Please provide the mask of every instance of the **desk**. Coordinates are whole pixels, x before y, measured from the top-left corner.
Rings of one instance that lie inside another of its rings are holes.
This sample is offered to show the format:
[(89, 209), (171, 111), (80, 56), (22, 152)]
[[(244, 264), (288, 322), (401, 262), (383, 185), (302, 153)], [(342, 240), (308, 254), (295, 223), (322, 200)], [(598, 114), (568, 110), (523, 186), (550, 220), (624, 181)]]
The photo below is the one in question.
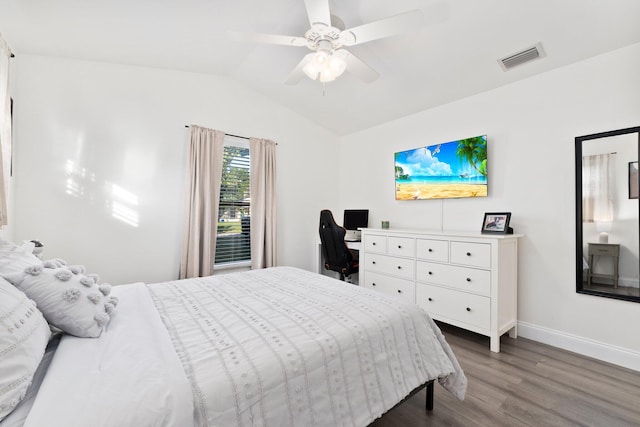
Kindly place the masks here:
[[(591, 286), (593, 277), (609, 279), (613, 280), (614, 289), (618, 287), (618, 274), (619, 260), (620, 244), (598, 243), (588, 243), (588, 255), (589, 259), (588, 262), (589, 266), (588, 281), (587, 285)], [(595, 266), (594, 261), (594, 257), (601, 257), (606, 256), (613, 258), (613, 274), (594, 273)]]
[[(322, 252), (322, 243), (318, 240), (316, 244), (316, 260), (317, 260), (315, 272), (320, 274), (324, 274), (333, 276), (338, 277), (337, 273), (333, 274), (333, 272), (325, 270), (324, 267)], [(361, 247), (361, 241), (345, 241), (348, 248), (354, 251), (360, 251)], [(352, 274), (355, 278), (352, 278), (352, 283), (358, 284), (357, 273)]]

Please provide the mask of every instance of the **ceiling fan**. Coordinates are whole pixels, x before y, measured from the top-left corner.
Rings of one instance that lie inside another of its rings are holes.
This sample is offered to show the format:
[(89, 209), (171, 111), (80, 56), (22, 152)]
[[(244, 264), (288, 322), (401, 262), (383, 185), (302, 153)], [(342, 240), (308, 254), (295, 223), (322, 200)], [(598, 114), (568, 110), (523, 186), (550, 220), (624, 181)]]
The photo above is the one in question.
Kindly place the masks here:
[(296, 84), (305, 76), (323, 83), (333, 81), (346, 70), (367, 83), (374, 81), (379, 77), (378, 73), (361, 60), (344, 48), (395, 35), (415, 29), (422, 24), (423, 15), (420, 10), (414, 10), (351, 28), (345, 30), (343, 21), (331, 13), (328, 0), (305, 0), (306, 10), (311, 27), (302, 37), (281, 35), (263, 34), (256, 33), (240, 35), (241, 39), (255, 42), (300, 47), (306, 47), (313, 52), (303, 57), (286, 80), (286, 84)]

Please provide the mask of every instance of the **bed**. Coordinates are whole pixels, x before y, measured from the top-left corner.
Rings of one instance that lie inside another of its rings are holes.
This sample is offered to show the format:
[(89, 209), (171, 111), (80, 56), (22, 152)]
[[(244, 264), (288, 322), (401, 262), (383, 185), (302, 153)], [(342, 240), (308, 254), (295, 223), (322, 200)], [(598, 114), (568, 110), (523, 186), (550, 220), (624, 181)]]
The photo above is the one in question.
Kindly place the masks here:
[[(415, 390), (435, 379), (459, 399), (465, 398), (466, 378), (447, 343), (432, 319), (416, 305), (408, 305), (395, 298), (292, 267), (274, 268), (155, 284), (140, 283), (104, 288), (101, 303), (86, 303), (92, 307), (118, 306), (107, 310), (109, 321), (101, 326), (99, 337), (85, 338), (64, 333), (46, 337), (45, 350), (33, 374), (33, 383), (18, 395), (20, 401), (5, 415), (0, 403), (1, 426), (270, 426), (367, 426)], [(0, 274), (16, 282), (15, 289), (30, 294), (25, 281), (16, 280), (16, 273), (3, 273), (8, 266), (0, 261)], [(39, 278), (49, 271), (73, 270), (73, 266), (53, 263), (34, 276)], [(28, 303), (23, 301), (29, 322), (39, 316)], [(74, 285), (89, 293), (99, 280), (93, 280), (92, 286)], [(76, 268), (68, 284), (85, 273)], [(14, 270), (26, 269), (14, 259), (10, 264)], [(9, 317), (0, 311), (0, 322)]]

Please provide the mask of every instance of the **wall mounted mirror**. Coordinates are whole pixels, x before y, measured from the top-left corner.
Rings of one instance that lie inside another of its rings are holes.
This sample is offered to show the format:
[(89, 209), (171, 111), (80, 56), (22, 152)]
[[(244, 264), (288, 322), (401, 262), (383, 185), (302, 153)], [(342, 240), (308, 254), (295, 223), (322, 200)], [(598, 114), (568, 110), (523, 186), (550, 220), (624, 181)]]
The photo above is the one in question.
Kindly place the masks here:
[(640, 302), (640, 222), (639, 218), (640, 202), (638, 195), (638, 154), (640, 150), (640, 126), (578, 137), (575, 138), (576, 206), (576, 291), (581, 293), (631, 301)]

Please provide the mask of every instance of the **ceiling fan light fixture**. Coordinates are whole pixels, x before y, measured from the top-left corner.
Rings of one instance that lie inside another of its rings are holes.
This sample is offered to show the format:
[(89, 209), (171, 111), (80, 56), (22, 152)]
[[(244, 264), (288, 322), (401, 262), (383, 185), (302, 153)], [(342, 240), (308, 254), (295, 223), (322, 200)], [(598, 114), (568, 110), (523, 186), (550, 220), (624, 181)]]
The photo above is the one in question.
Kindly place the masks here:
[(311, 80), (318, 80), (321, 82), (329, 82), (334, 80), (342, 74), (343, 74), (346, 69), (346, 63), (344, 59), (329, 52), (323, 50), (315, 53), (311, 61), (310, 61), (303, 67), (303, 71)]
[(315, 57), (310, 61), (303, 67), (303, 71), (310, 79), (315, 80), (318, 78), (318, 74), (322, 71), (322, 68), (316, 62)]
[(329, 59), (330, 55), (330, 53), (325, 51), (319, 51), (314, 54), (313, 61), (318, 67), (322, 67), (326, 64)]
[(336, 76), (337, 77), (338, 77), (343, 74), (346, 69), (346, 63), (343, 58), (340, 57), (335, 55), (332, 55), (329, 59), (329, 67)]
[(337, 77), (332, 71), (328, 69), (321, 72), (318, 76), (318, 80), (323, 83), (328, 82), (334, 81)]

